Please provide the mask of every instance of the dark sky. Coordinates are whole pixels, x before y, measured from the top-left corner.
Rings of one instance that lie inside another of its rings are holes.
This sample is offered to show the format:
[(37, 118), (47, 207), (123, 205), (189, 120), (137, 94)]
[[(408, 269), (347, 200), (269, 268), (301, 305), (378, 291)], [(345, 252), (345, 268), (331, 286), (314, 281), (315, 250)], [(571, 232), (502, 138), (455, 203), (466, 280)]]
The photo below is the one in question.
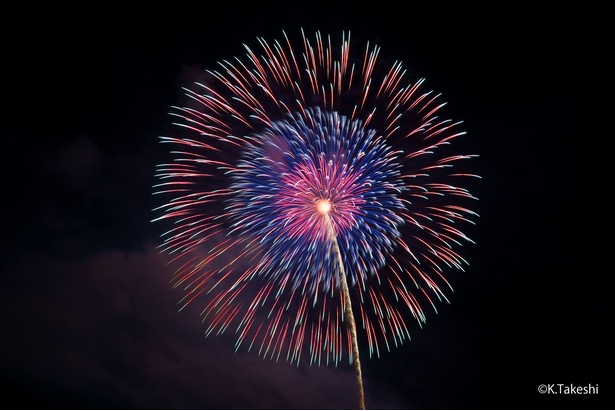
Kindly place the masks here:
[[(269, 4), (261, 2), (245, 5), (228, 2), (99, 3), (44, 6), (24, 5), (6, 14), (2, 35), (2, 172), (3, 244), (1, 251), (0, 378), (5, 409), (347, 409), (356, 407), (356, 386), (351, 366), (312, 367), (262, 359), (256, 353), (234, 352), (232, 334), (205, 339), (197, 307), (177, 314), (178, 292), (169, 285), (172, 272), (156, 249), (160, 227), (152, 225), (154, 166), (167, 158), (157, 138), (169, 129), (168, 107), (177, 103), (188, 73), (214, 66), (217, 61), (242, 54), (242, 43), (254, 44), (256, 37), (279, 39), (283, 30), (331, 33), (350, 30), (354, 38), (379, 43), (382, 54), (401, 61), (444, 95), (454, 116), (465, 121), (469, 147), (482, 157), (475, 162), (483, 180), (477, 187), (479, 221), (471, 236), (478, 243), (463, 252), (470, 265), (465, 272), (450, 272), (451, 304), (438, 306), (438, 314), (429, 312), (425, 327), (411, 326), (412, 341), (376, 359), (363, 358), (367, 408), (377, 409), (613, 409), (613, 303), (608, 280), (612, 276), (611, 249), (609, 186), (599, 183), (608, 177), (608, 142), (613, 136), (610, 83), (614, 49), (607, 39), (606, 11), (589, 7), (542, 10), (512, 4), (470, 9), (459, 6), (374, 2), (364, 4), (334, 0), (324, 3)], [(599, 385), (598, 395), (539, 395), (539, 384)]]

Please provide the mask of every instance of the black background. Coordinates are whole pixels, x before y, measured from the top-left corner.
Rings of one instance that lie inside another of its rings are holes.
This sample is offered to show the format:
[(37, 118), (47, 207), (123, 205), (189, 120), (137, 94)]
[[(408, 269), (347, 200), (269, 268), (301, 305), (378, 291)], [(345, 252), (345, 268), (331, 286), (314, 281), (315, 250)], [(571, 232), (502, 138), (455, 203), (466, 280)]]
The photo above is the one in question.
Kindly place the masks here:
[[(463, 118), (482, 181), (477, 187), (479, 221), (471, 237), (478, 243), (463, 252), (470, 264), (465, 273), (452, 273), (451, 305), (440, 305), (422, 330), (414, 326), (411, 342), (376, 359), (363, 359), (367, 407), (399, 409), (613, 409), (613, 322), (610, 286), (610, 222), (609, 146), (612, 136), (610, 80), (613, 54), (606, 9), (578, 5), (539, 10), (514, 3), (472, 8), (459, 5), (373, 2), (364, 4), (334, 1), (325, 3), (237, 4), (232, 2), (92, 3), (19, 6), (4, 15), (2, 57), (3, 222), (0, 375), (7, 408), (156, 409), (331, 409), (357, 406), (351, 367), (307, 367), (263, 360), (254, 353), (234, 353), (231, 335), (205, 339), (197, 310), (177, 313), (178, 292), (169, 286), (170, 272), (155, 249), (160, 228), (151, 224), (153, 169), (167, 154), (156, 139), (169, 127), (168, 107), (180, 99), (180, 89), (194, 71), (212, 67), (220, 60), (243, 54), (242, 42), (254, 45), (256, 38), (279, 39), (283, 32), (336, 33), (349, 29), (355, 42), (373, 41), (382, 47), (381, 54), (399, 60), (444, 96), (456, 118)], [(539, 384), (598, 385), (598, 395), (540, 395)]]

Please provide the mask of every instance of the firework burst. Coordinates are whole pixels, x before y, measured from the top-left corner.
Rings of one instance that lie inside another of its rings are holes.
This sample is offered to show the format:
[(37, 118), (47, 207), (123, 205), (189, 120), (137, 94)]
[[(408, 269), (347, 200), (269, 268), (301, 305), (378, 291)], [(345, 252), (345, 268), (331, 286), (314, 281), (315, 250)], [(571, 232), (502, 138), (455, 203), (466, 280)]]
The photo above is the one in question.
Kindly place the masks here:
[[(257, 50), (247, 46), (244, 58), (219, 62), (219, 69), (206, 72), (207, 79), (184, 90), (191, 103), (172, 109), (178, 135), (161, 137), (161, 141), (176, 146), (172, 163), (159, 165), (157, 193), (167, 195), (156, 220), (171, 220), (174, 224), (161, 246), (178, 264), (173, 284), (185, 291), (182, 307), (196, 300), (202, 305), (208, 333), (237, 332), (237, 348), (257, 349), (261, 355), (298, 363), (306, 351), (311, 363), (337, 363), (347, 354), (351, 362), (358, 362), (355, 333), (364, 336), (370, 356), (409, 340), (409, 318), (425, 322), (424, 302), (436, 308), (436, 300), (446, 300), (442, 287), (451, 288), (445, 278), (446, 269), (462, 269), (467, 263), (456, 250), (470, 240), (460, 228), (477, 216), (469, 207), (474, 197), (461, 185), (474, 175), (461, 171), (471, 155), (452, 153), (448, 144), (465, 133), (459, 130), (460, 123), (438, 117), (444, 104), (438, 95), (422, 89), (424, 80), (411, 81), (401, 62), (381, 66), (378, 47), (369, 44), (355, 55), (351, 51), (349, 36), (343, 35), (338, 45), (317, 33), (312, 40), (303, 35), (301, 47), (294, 48), (287, 36), (270, 44), (260, 38)], [(344, 324), (354, 309), (357, 314), (357, 327), (347, 331)]]

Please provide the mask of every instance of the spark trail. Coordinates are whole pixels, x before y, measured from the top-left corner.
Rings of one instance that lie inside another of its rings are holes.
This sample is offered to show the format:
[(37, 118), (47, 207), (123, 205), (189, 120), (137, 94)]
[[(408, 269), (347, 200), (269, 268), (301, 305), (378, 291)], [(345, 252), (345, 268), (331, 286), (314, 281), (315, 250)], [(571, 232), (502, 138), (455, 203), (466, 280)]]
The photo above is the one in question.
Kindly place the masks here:
[(333, 251), (337, 259), (339, 270), (339, 281), (344, 303), (344, 320), (347, 324), (351, 339), (353, 363), (357, 379), (359, 392), (359, 403), (360, 409), (365, 409), (364, 391), (362, 374), (359, 351), (355, 317), (352, 308), (352, 304), (343, 263), (341, 254), (333, 226), (328, 214), (331, 208), (330, 201), (326, 200), (320, 200), (317, 204), (318, 211), (323, 214), (325, 225), (327, 230), (328, 240), (333, 244)]

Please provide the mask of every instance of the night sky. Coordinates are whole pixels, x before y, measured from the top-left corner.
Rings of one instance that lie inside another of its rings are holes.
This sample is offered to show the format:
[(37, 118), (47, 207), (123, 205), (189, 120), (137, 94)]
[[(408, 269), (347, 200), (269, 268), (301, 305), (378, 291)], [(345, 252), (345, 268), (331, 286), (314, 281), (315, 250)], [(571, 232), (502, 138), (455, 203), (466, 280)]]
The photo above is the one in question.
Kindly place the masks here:
[[(427, 79), (426, 86), (442, 93), (454, 118), (463, 120), (468, 136), (463, 146), (480, 155), (474, 166), (484, 179), (474, 187), (479, 224), (468, 233), (477, 245), (464, 245), (463, 254), (470, 264), (465, 272), (449, 271), (451, 304), (439, 304), (437, 314), (427, 309), (427, 323), (422, 329), (410, 318), (412, 341), (378, 358), (362, 358), (367, 409), (613, 409), (613, 300), (608, 279), (612, 277), (609, 184), (608, 142), (613, 138), (611, 81), (613, 49), (604, 10), (589, 7), (543, 10), (511, 4), (471, 9), (382, 2), (361, 4), (336, 0), (320, 3), (297, 2), (281, 6), (260, 2), (244, 5), (231, 2), (94, 3), (37, 7), (27, 4), (4, 14), (2, 33), (2, 201), (3, 217), (0, 262), (0, 379), (5, 409), (350, 409), (358, 406), (353, 368), (299, 365), (262, 359), (256, 352), (234, 352), (234, 334), (205, 338), (197, 305), (178, 314), (179, 291), (171, 289), (172, 270), (156, 248), (161, 227), (150, 222), (158, 199), (152, 196), (155, 165), (169, 159), (157, 137), (169, 131), (168, 107), (180, 101), (181, 90), (197, 72), (243, 53), (242, 43), (256, 45), (255, 38), (279, 39), (283, 32), (336, 33), (349, 29), (355, 42), (376, 41), (385, 57), (403, 62), (410, 72)], [(598, 395), (539, 395), (539, 384), (599, 385)]]

